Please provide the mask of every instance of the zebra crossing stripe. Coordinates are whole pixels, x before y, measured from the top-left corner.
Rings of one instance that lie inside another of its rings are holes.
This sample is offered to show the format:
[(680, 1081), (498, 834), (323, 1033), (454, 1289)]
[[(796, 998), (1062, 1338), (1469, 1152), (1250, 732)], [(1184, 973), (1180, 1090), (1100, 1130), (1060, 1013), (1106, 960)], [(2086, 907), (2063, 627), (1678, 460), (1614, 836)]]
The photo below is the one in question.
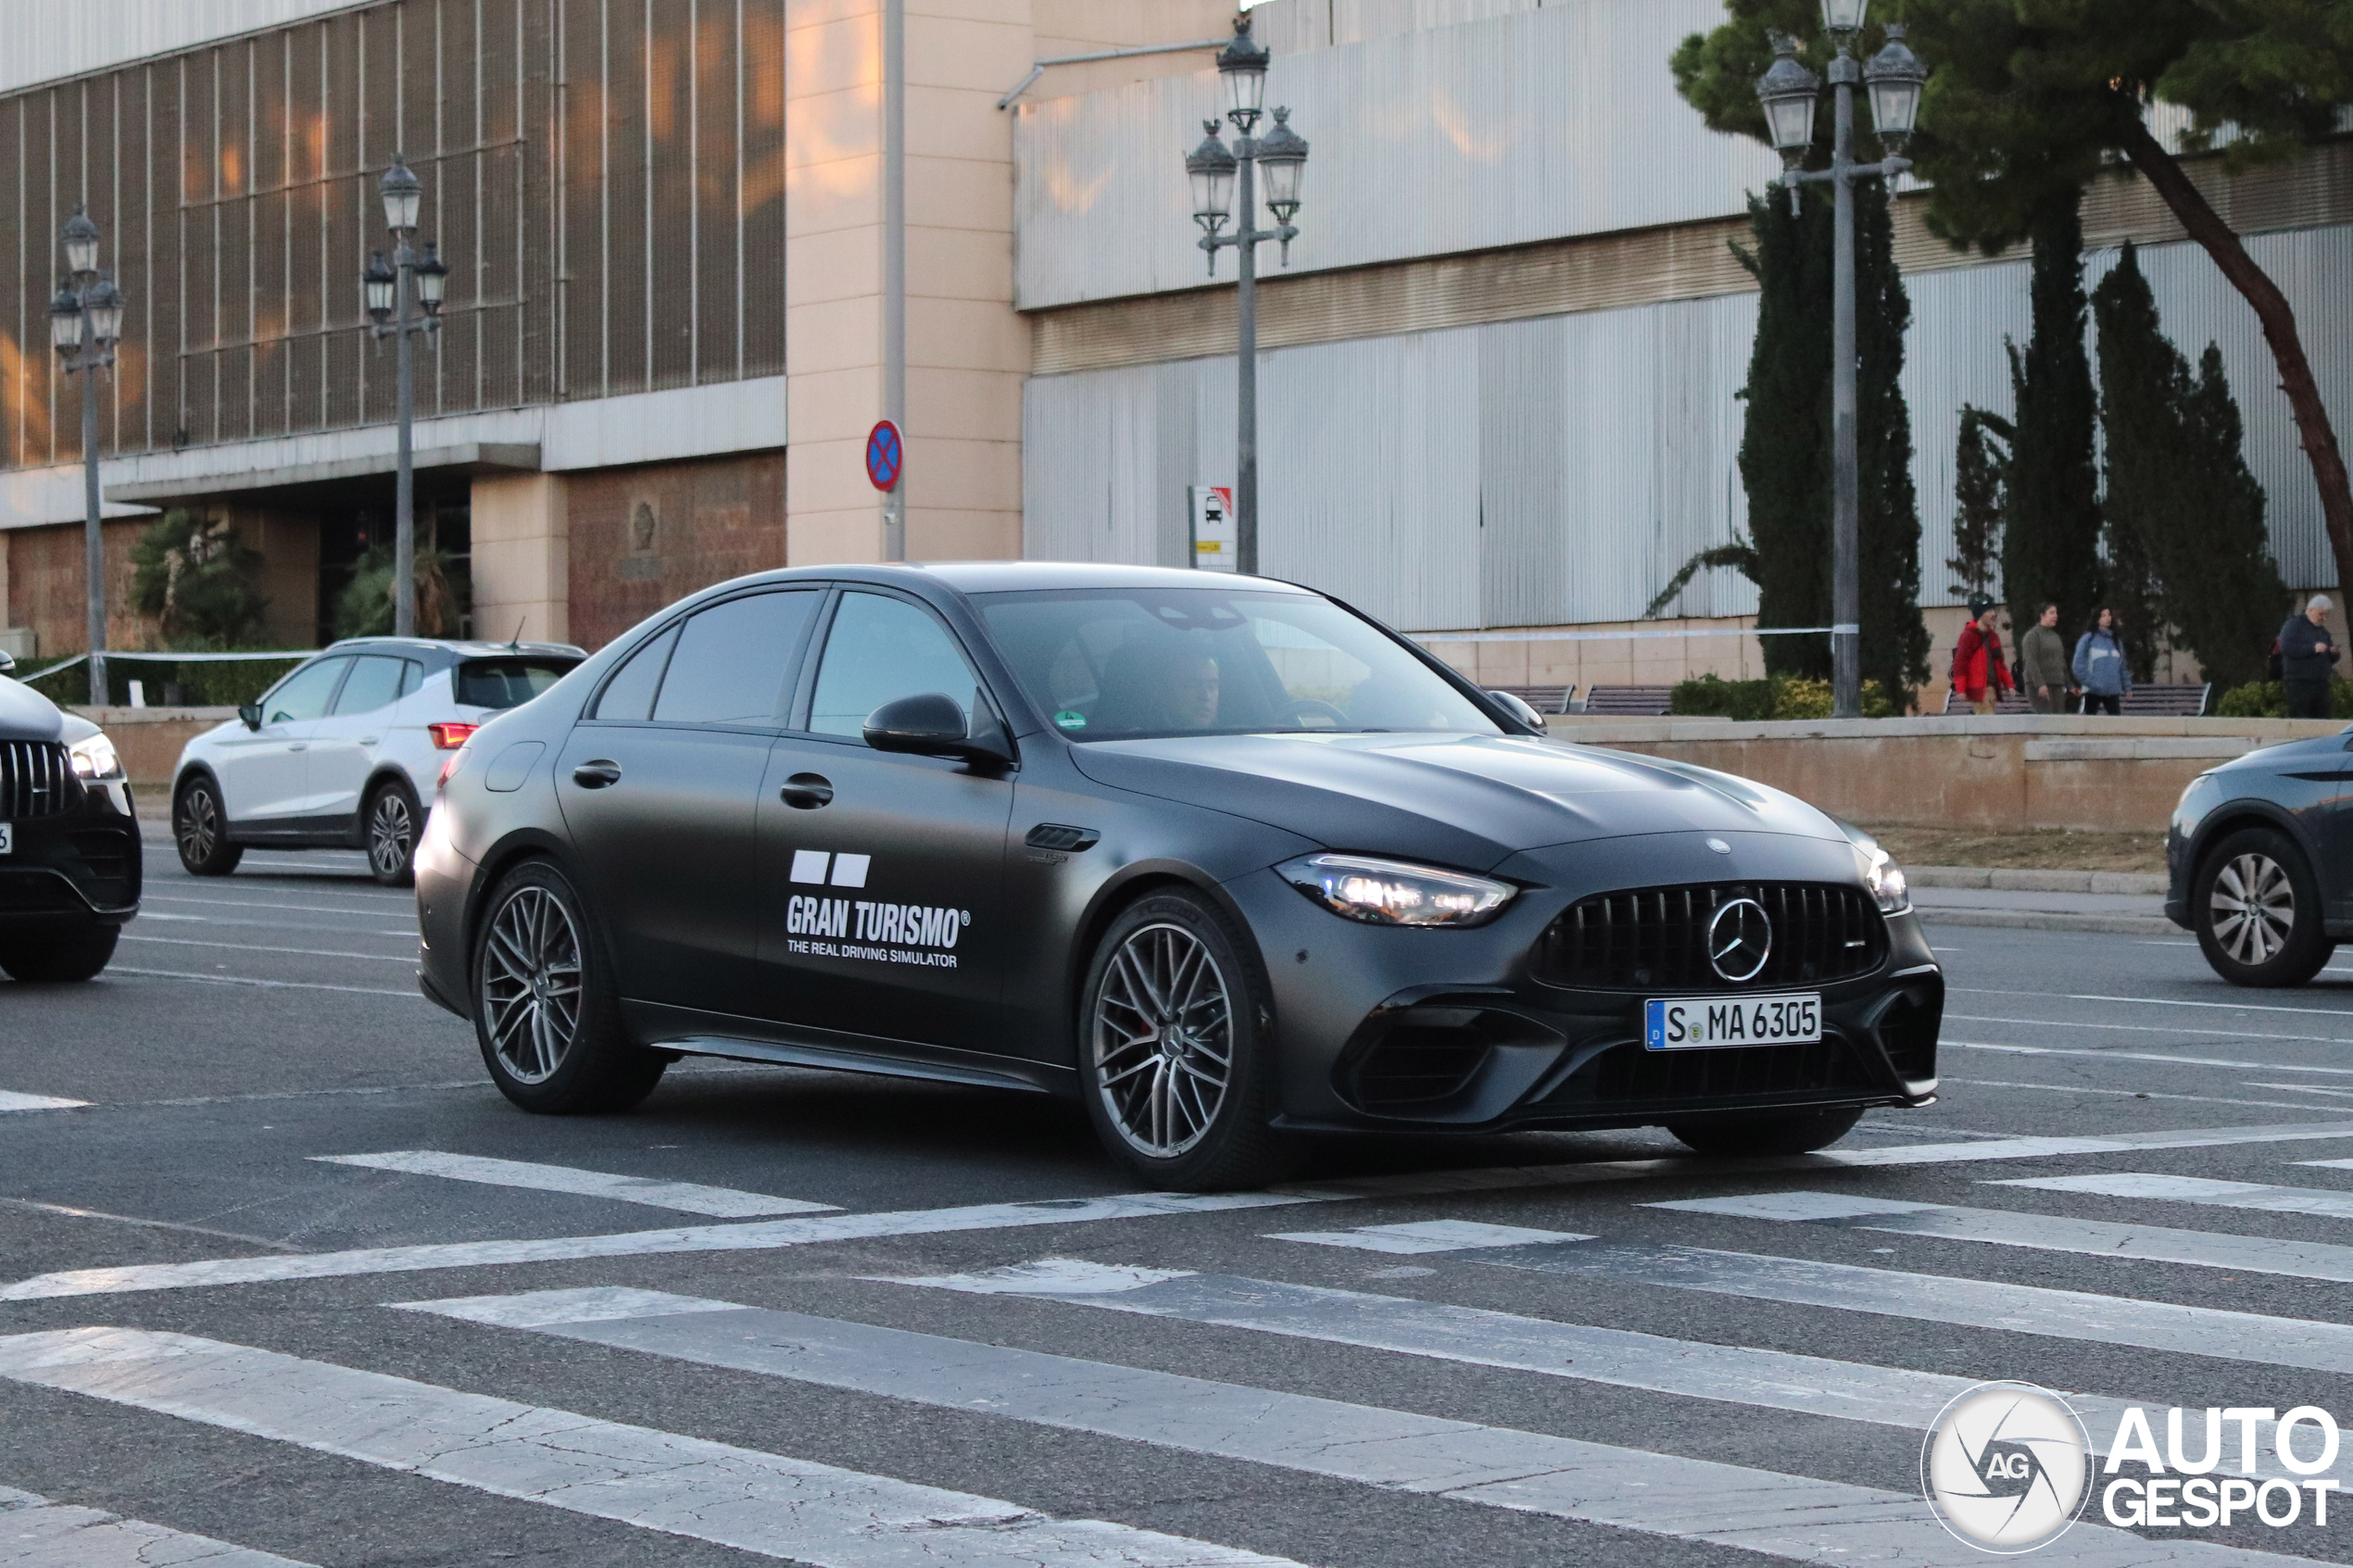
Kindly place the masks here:
[(837, 1206), (695, 1184), (613, 1174), (568, 1167), (423, 1150), (404, 1150), (381, 1153), (311, 1157), (318, 1161), (502, 1186), (592, 1197), (721, 1218), (746, 1219), (784, 1214), (836, 1211)]
[[(1988, 1184), (2068, 1192), (2337, 1218), (2353, 1218), (2353, 1192), (2175, 1175), (2130, 1173), (2101, 1173), (2070, 1177), (2018, 1179)], [(2345, 1161), (2313, 1161), (2305, 1163), (2347, 1169)]]
[(0, 1112), (47, 1110), (83, 1108), (90, 1102), (82, 1100), (6, 1091), (0, 1091)]
[(59, 1504), (32, 1494), (0, 1486), (0, 1562), (11, 1568), (152, 1568), (158, 1564), (198, 1565), (202, 1568), (311, 1568), (293, 1560), (91, 1509)]
[[(808, 1315), (678, 1298), (644, 1317), (618, 1317), (609, 1293), (594, 1289), (411, 1303), (405, 1307), (685, 1361), (1369, 1485), (1678, 1539), (1725, 1545), (1787, 1561), (1958, 1562), (1965, 1556), (1919, 1499), (1906, 1494), (1608, 1445)], [(2081, 1524), (2040, 1560), (2070, 1568), (2144, 1568), (2149, 1545), (2123, 1531)], [(2284, 1564), (2296, 1559), (2190, 1543), (2168, 1543), (2169, 1561), (2183, 1564)]]
[(1831, 1223), (1849, 1228), (2112, 1259), (2164, 1262), (2334, 1282), (2353, 1282), (2353, 1246), (2095, 1221), (2020, 1211), (1879, 1199), (1833, 1193), (1799, 1191), (1655, 1203), (1644, 1207), (1769, 1221)]
[(1054, 1520), (1013, 1503), (240, 1346), (173, 1334), (94, 1327), (0, 1337), (0, 1376), (269, 1438), (480, 1491), (822, 1568), (905, 1568), (911, 1562), (956, 1568), (1292, 1568), (1287, 1561), (1107, 1522)]
[(1590, 1236), (1456, 1220), (1439, 1220), (1365, 1226), (1344, 1231), (1281, 1233), (1268, 1236), (1272, 1239), (1401, 1255), (1423, 1254), (1541, 1243), (1594, 1239)]

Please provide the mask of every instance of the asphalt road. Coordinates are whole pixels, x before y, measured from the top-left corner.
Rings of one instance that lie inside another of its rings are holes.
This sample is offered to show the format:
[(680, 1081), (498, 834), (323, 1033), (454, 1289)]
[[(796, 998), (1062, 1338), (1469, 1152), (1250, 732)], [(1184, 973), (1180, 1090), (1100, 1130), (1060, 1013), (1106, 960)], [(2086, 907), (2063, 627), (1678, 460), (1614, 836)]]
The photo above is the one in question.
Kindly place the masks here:
[[(2186, 1459), (2200, 1458), (2206, 1407), (2318, 1407), (2353, 1419), (2353, 1170), (2307, 1162), (2353, 1160), (2353, 953), (2299, 993), (2232, 992), (2184, 941), (1952, 927), (1938, 934), (1951, 982), (1942, 1102), (1873, 1116), (1830, 1158), (1746, 1167), (1681, 1159), (1662, 1133), (1332, 1146), (1296, 1185), (1242, 1201), (1138, 1198), (1099, 1160), (1075, 1111), (1015, 1095), (727, 1064), (681, 1065), (637, 1113), (596, 1121), (527, 1118), (489, 1088), (469, 1030), (414, 993), (410, 902), (365, 881), (355, 856), (252, 855), (232, 880), (192, 880), (155, 844), (145, 912), (94, 985), (0, 987), (0, 1564), (799, 1562), (849, 1567), (1291, 1562), (1363, 1568), (1986, 1560), (1944, 1534), (1919, 1503), (1921, 1430), (1955, 1389), (2005, 1377), (2076, 1394), (2104, 1450), (2123, 1401), (2189, 1410)], [(2315, 1525), (2307, 1490), (2294, 1524), (2117, 1531), (2088, 1516), (2033, 1562), (2353, 1562), (2353, 1500)], [(2256, 1478), (2283, 1477), (2262, 1424)]]

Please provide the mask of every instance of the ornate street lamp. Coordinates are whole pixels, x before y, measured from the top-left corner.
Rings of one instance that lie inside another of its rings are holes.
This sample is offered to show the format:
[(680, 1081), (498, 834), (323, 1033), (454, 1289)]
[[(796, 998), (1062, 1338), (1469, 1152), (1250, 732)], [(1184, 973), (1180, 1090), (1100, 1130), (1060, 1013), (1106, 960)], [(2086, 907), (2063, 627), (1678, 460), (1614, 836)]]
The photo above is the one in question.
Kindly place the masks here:
[[(380, 180), (380, 195), (394, 250), (389, 261), (383, 251), (373, 252), (362, 276), (364, 302), (374, 338), (396, 337), (397, 348), (395, 581), (395, 634), (415, 635), (413, 462), (414, 377), (410, 338), (417, 332), (437, 332), (448, 269), (429, 241), (421, 258), (411, 245), (422, 206), (422, 183), (398, 154)], [(412, 314), (411, 305), (422, 307), (422, 317)]]
[[(1252, 38), (1247, 11), (1234, 20), (1235, 36), (1217, 56), (1225, 119), (1238, 133), (1231, 149), (1222, 141), (1218, 120), (1204, 121), (1206, 135), (1186, 158), (1195, 220), (1204, 232), (1197, 244), (1208, 254), (1210, 274), (1215, 276), (1217, 252), (1230, 246), (1238, 251), (1238, 445), (1234, 507), (1239, 571), (1254, 575), (1258, 569), (1258, 495), (1255, 290), (1257, 245), (1277, 240), (1287, 267), (1289, 245), (1299, 233), (1290, 221), (1297, 210), (1308, 144), (1288, 126), (1288, 108), (1274, 108), (1275, 128), (1262, 139), (1252, 134), (1265, 110), (1265, 91), (1270, 54)], [(1264, 166), (1266, 201), (1277, 226), (1263, 231), (1257, 227), (1257, 174)], [(1229, 217), (1236, 225), (1231, 234), (1224, 232)]]
[(109, 693), (106, 666), (106, 617), (97, 415), (98, 372), (115, 364), (125, 307), (124, 296), (110, 276), (98, 269), (101, 232), (79, 205), (59, 233), (69, 273), (49, 306), (51, 342), (68, 376), (87, 375), (82, 384), (82, 444), (85, 499), (85, 587), (90, 704), (103, 707)]

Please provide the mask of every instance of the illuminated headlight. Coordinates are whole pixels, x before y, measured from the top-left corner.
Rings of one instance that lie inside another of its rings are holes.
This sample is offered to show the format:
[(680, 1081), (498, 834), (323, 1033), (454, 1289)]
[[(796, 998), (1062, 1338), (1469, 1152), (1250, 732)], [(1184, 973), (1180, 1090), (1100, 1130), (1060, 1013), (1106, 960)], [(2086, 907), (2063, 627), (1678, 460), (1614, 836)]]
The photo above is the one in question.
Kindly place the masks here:
[(1881, 910), (1885, 914), (1901, 913), (1909, 907), (1907, 880), (1905, 872), (1882, 848), (1874, 846), (1865, 852), (1866, 880)]
[(122, 771), (117, 751), (106, 734), (100, 734), (89, 736), (69, 747), (70, 763), (76, 777), (87, 781), (112, 780), (122, 777)]
[(1467, 927), (1486, 923), (1499, 913), (1516, 893), (1511, 884), (1476, 875), (1370, 858), (1320, 853), (1284, 863), (1277, 872), (1307, 897), (1338, 915), (1361, 922), (1392, 925)]

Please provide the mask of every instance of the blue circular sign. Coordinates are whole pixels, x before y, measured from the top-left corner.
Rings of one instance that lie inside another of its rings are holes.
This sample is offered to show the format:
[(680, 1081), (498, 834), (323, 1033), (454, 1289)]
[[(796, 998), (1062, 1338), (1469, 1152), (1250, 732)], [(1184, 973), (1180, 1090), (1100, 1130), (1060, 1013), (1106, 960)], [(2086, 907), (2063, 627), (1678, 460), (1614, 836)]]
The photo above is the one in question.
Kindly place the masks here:
[(893, 421), (886, 420), (877, 423), (870, 433), (865, 452), (866, 472), (871, 483), (879, 491), (889, 492), (898, 486), (903, 469), (904, 452), (901, 433)]

